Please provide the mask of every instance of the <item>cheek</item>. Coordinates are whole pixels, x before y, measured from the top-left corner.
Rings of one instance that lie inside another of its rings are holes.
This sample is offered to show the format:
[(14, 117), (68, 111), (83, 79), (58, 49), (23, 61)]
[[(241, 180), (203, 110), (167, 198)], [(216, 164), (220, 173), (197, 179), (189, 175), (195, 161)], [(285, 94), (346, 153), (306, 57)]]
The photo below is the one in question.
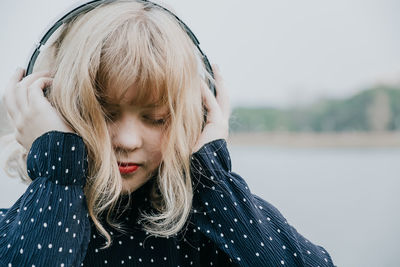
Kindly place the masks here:
[(108, 122), (106, 123), (108, 132), (110, 136), (110, 137), (114, 136), (114, 134), (118, 131), (118, 127), (116, 123), (110, 123)]
[(161, 148), (162, 150), (163, 135), (163, 131), (154, 130), (153, 131), (149, 131), (147, 135), (146, 134), (147, 143), (150, 153), (152, 157), (152, 160), (154, 164), (159, 165), (161, 162), (162, 157), (162, 153)]

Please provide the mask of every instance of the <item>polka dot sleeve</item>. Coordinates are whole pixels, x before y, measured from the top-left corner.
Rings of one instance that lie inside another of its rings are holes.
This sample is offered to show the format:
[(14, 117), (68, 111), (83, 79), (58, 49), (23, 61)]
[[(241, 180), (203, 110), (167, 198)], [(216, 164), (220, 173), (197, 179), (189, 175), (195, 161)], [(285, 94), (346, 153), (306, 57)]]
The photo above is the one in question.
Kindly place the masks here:
[(0, 216), (0, 266), (77, 266), (83, 261), (90, 238), (90, 227), (85, 197), (83, 193), (83, 186), (85, 185), (87, 169), (87, 152), (82, 138), (76, 134), (52, 131), (42, 135), (34, 141), (27, 157), (27, 168), (28, 174), (33, 181), (22, 196), (18, 199), (14, 205)]
[(306, 239), (295, 230), (275, 207), (259, 197), (252, 194), (245, 180), (237, 174), (231, 171), (231, 162), (225, 139), (218, 139), (206, 144), (198, 151), (193, 154), (191, 159), (194, 195), (193, 204), (193, 221), (201, 232), (215, 243), (222, 250), (227, 254), (234, 263), (241, 266), (334, 266), (331, 258), (326, 250), (320, 246), (315, 245)]

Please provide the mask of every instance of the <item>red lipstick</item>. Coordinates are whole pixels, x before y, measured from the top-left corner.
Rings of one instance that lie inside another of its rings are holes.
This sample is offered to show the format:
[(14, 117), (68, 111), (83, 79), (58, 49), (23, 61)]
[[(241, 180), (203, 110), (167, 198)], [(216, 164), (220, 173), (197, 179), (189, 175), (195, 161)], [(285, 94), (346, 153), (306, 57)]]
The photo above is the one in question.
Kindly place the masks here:
[(124, 163), (118, 162), (119, 169), (121, 174), (126, 174), (135, 172), (140, 166), (138, 164), (132, 163)]

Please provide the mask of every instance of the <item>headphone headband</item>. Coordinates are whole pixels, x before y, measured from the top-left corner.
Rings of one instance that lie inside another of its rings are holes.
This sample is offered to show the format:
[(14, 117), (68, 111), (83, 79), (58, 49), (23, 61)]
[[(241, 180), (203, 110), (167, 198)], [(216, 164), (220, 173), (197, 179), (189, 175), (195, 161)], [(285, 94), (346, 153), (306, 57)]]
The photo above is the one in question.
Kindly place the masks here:
[[(77, 17), (79, 15), (85, 12), (89, 12), (98, 6), (104, 3), (109, 3), (117, 1), (115, 0), (93, 0), (77, 6), (69, 11), (60, 18), (48, 29), (40, 40), (35, 46), (29, 60), (27, 67), (26, 76), (32, 73), (33, 67), (39, 54), (41, 49), (46, 43), (52, 34), (62, 25)], [(206, 69), (209, 74), (214, 78), (214, 74), (212, 70), (211, 66), (207, 57), (200, 48), (200, 43), (194, 34), (186, 24), (173, 13), (167, 9), (153, 2), (146, 0), (135, 0), (138, 2), (148, 3), (167, 12), (176, 18), (176, 19), (188, 35), (195, 45), (200, 53)], [(211, 91), (216, 95), (215, 85), (208, 79), (208, 84)]]

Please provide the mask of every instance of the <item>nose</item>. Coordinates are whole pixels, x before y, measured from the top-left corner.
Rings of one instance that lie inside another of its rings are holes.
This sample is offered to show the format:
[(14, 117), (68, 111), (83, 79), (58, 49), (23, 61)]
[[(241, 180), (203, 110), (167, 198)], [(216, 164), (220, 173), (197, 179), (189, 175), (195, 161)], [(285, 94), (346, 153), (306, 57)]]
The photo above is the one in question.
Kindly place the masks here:
[(139, 119), (138, 119), (136, 115), (131, 114), (126, 114), (121, 116), (119, 120), (113, 123), (108, 126), (111, 136), (113, 146), (116, 151), (128, 153), (133, 151), (143, 146), (143, 126)]

